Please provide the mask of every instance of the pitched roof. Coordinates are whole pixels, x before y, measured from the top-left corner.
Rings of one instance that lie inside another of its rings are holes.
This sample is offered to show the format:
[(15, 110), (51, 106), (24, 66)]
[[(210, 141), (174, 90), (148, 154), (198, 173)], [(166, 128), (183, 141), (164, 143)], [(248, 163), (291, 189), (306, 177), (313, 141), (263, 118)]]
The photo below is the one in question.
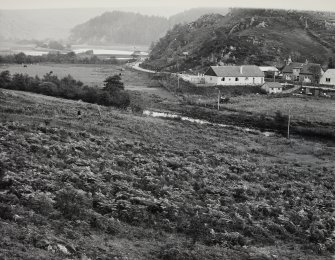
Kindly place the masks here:
[(260, 70), (264, 72), (273, 71), (277, 71), (275, 72), (279, 71), (276, 67), (272, 66), (259, 66)]
[(318, 67), (320, 70), (321, 73), (321, 66), (320, 64), (312, 63), (306, 63), (308, 64), (304, 64), (303, 68), (301, 69), (300, 74), (314, 74), (310, 69), (314, 66)]
[(312, 66), (316, 66), (320, 67), (320, 71), (321, 70), (321, 66), (320, 64), (312, 63), (303, 63), (293, 62), (285, 66), (282, 72), (285, 73), (292, 73), (294, 68), (300, 68), (300, 74), (313, 74), (310, 70), (310, 69)]
[(264, 83), (262, 87), (277, 88), (282, 88), (282, 85), (278, 82), (267, 82), (265, 83)]
[(254, 65), (244, 65), (240, 66), (211, 66), (204, 75), (209, 75), (221, 77), (264, 77), (264, 73), (260, 70), (258, 66)]
[(328, 69), (323, 75), (323, 77), (328, 78), (335, 78), (335, 69)]
[(293, 68), (302, 68), (304, 64), (305, 63), (292, 62), (290, 63), (284, 67), (283, 71), (281, 72), (286, 73), (291, 73), (293, 72)]

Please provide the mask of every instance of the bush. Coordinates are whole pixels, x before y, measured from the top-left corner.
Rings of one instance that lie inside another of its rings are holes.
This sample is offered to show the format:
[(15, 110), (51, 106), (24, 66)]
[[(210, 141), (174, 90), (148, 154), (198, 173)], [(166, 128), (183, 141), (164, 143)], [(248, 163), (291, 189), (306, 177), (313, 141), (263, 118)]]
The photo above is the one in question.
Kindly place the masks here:
[(0, 182), (1, 182), (5, 175), (5, 166), (0, 160)]
[(55, 200), (56, 202), (55, 207), (62, 213), (65, 218), (72, 219), (82, 219), (86, 217), (87, 210), (92, 208), (92, 198), (88, 197), (87, 193), (82, 190), (75, 189), (71, 186), (62, 189), (57, 192)]
[(173, 244), (169, 244), (167, 245), (162, 247), (158, 255), (159, 259), (166, 260), (195, 260), (199, 259), (193, 252), (186, 248), (184, 248), (178, 245)]
[(29, 201), (29, 206), (36, 212), (45, 216), (49, 215), (54, 211), (53, 207), (54, 201), (44, 193), (38, 193), (31, 197)]
[(84, 86), (82, 82), (74, 79), (69, 75), (61, 79), (51, 73), (45, 74), (42, 80), (37, 77), (34, 78), (27, 75), (19, 74), (15, 74), (12, 78), (7, 70), (0, 73), (0, 87), (10, 89), (27, 91), (52, 96), (75, 100), (82, 100), (86, 102), (100, 104), (98, 105), (112, 106), (123, 109), (126, 109), (130, 104), (130, 98), (129, 93), (123, 90), (123, 83), (119, 81), (120, 77), (118, 75), (116, 80), (111, 76), (105, 80), (106, 87), (102, 90), (96, 87), (95, 88)]

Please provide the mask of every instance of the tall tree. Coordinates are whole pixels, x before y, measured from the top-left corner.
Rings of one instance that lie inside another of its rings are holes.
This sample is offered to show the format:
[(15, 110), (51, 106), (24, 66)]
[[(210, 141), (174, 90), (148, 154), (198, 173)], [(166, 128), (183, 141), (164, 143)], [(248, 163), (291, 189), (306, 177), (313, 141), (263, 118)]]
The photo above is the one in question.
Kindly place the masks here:
[(310, 66), (308, 70), (313, 74), (314, 83), (319, 83), (320, 75), (321, 77), (321, 67), (318, 65), (314, 65)]
[(110, 76), (105, 79), (104, 82), (104, 86), (103, 90), (113, 93), (122, 90), (124, 90), (124, 85), (122, 81), (121, 82), (121, 77), (119, 75), (115, 74), (114, 76)]
[(335, 68), (335, 63), (334, 65), (333, 57), (329, 57), (328, 62), (328, 69), (330, 69)]

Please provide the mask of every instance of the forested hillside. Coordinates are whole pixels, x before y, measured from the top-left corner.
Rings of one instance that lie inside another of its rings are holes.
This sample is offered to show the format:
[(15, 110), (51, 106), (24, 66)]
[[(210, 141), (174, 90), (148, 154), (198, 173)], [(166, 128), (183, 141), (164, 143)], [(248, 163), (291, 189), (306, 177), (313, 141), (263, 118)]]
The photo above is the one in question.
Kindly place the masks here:
[(94, 18), (83, 24), (77, 26), (72, 29), (70, 39), (71, 43), (106, 44), (144, 44), (148, 45), (153, 41), (164, 35), (169, 27), (168, 19), (166, 18), (155, 16), (150, 16), (133, 13), (115, 11), (111, 12), (107, 12), (99, 16)]
[(194, 21), (205, 14), (215, 13), (226, 14), (229, 10), (225, 8), (193, 8), (172, 16), (169, 18), (154, 16), (143, 15), (138, 13), (122, 12), (119, 11), (107, 12), (73, 28), (71, 32), (70, 41), (74, 43), (97, 44), (113, 44), (117, 43), (126, 44), (143, 44), (148, 45), (164, 36), (167, 31), (177, 24), (182, 24)]
[(325, 64), (334, 53), (335, 14), (331, 13), (291, 11), (279, 10), (241, 9), (233, 9), (225, 16), (215, 14), (205, 15), (193, 22), (183, 25), (177, 25), (158, 41), (151, 51), (150, 59), (143, 66), (163, 70), (183, 70), (196, 68), (200, 69), (210, 65), (214, 65), (222, 63), (229, 64), (267, 64), (280, 66), (284, 64), (284, 60), (290, 55), (294, 61), (303, 61), (307, 60), (315, 62)]

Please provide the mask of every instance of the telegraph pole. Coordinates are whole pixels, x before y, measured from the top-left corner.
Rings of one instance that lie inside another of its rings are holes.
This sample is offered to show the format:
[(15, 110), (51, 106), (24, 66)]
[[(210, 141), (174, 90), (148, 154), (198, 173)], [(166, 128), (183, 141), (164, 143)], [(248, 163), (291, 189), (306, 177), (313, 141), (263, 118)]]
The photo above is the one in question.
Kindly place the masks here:
[(287, 133), (287, 138), (290, 139), (290, 128), (291, 114), (291, 109), (289, 109), (288, 118)]

